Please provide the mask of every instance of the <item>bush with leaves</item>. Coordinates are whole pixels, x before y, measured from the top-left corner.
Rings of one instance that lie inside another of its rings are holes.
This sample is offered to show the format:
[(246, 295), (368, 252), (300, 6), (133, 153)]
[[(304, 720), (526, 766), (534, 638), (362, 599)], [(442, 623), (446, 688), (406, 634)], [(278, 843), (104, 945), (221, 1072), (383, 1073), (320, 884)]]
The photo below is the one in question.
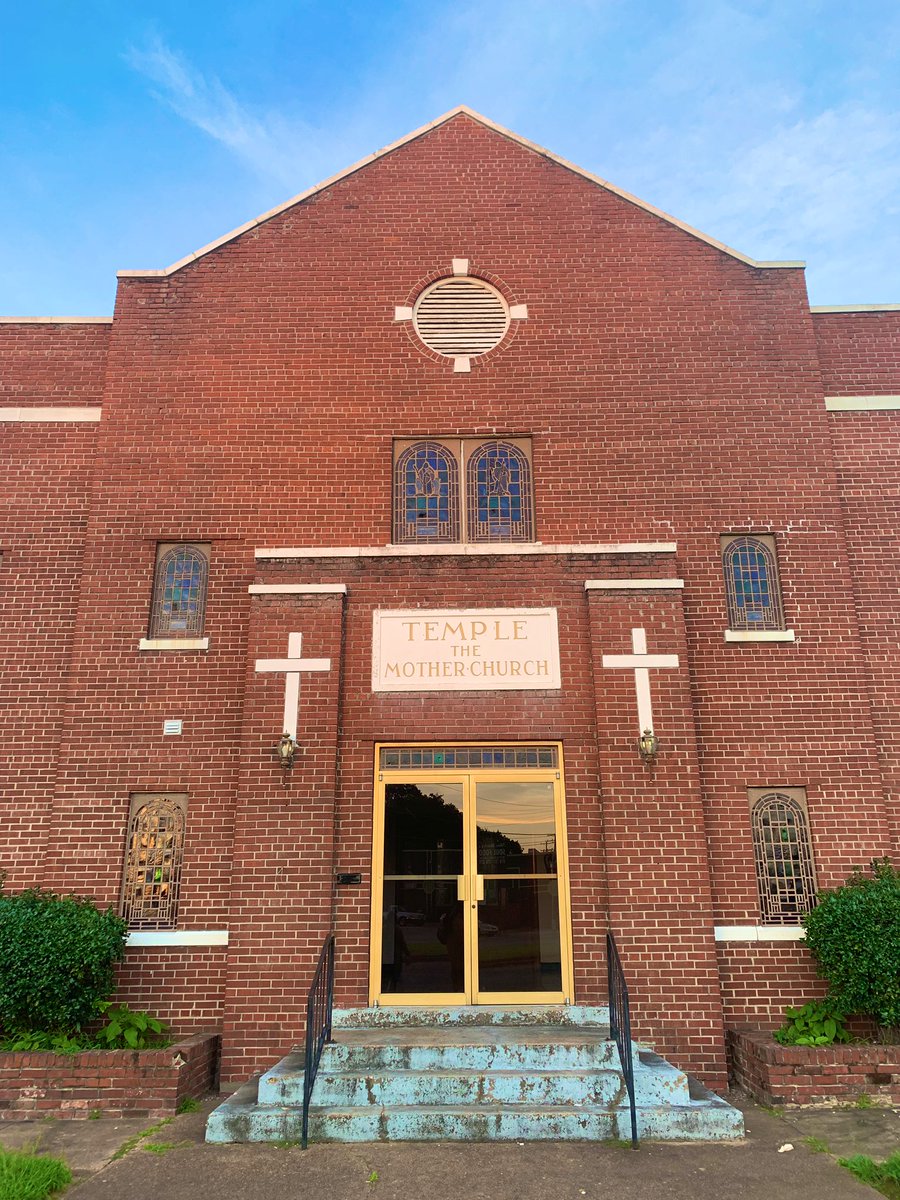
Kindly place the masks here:
[(811, 1001), (799, 1008), (789, 1007), (785, 1009), (785, 1024), (774, 1033), (774, 1039), (783, 1045), (798, 1045), (821, 1046), (848, 1042), (852, 1040), (849, 1032), (844, 1028), (844, 1015), (839, 1008), (832, 1000), (827, 998), (819, 1001)]
[(125, 1003), (116, 1006), (102, 1005), (106, 1018), (106, 1023), (98, 1032), (95, 1039), (95, 1044), (104, 1048), (145, 1049), (162, 1047), (171, 1043), (167, 1028), (164, 1023), (146, 1012), (132, 1009)]
[(100, 1015), (102, 1003), (114, 989), (114, 963), (123, 957), (128, 925), (110, 908), (100, 911), (89, 899), (72, 896), (61, 896), (40, 888), (13, 894), (0, 893), (0, 1026), (8, 1036), (36, 1030), (48, 1034), (73, 1034)]
[(844, 1013), (868, 1016), (875, 1021), (885, 1039), (894, 1040), (894, 1032), (900, 1024), (900, 874), (887, 858), (872, 861), (870, 874), (856, 870), (842, 887), (821, 894), (817, 906), (805, 916), (806, 943), (817, 961), (819, 973), (829, 982), (829, 996)]

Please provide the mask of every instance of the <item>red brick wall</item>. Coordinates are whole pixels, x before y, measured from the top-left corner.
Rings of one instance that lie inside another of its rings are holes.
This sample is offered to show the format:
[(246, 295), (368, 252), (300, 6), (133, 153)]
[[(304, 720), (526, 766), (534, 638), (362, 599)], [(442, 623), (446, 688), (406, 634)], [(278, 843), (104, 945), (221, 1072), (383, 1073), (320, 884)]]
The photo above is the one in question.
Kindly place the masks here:
[[(231, 927), (224, 992), (218, 992), (218, 955), (201, 981), (188, 953), (148, 955), (143, 977), (126, 965), (122, 988), (168, 1012), (223, 999), (226, 1075), (264, 1065), (299, 1037), (308, 978), (328, 923), (331, 870), (362, 870), (365, 884), (338, 895), (339, 1000), (364, 1002), (367, 982), (373, 747), (376, 740), (562, 739), (566, 758), (577, 999), (603, 998), (602, 936), (611, 910), (634, 974), (640, 1031), (711, 1081), (722, 1078), (723, 1047), (711, 923), (758, 921), (746, 788), (784, 785), (807, 788), (818, 878), (827, 885), (892, 844), (857, 609), (817, 344), (800, 270), (756, 270), (475, 122), (461, 116), (167, 277), (122, 279), (111, 336), (63, 729), (45, 877), (51, 884), (117, 900), (130, 793), (164, 789), (188, 793), (188, 830), (180, 922), (186, 929)], [(546, 544), (677, 541), (683, 598), (619, 599), (591, 626), (583, 579), (618, 573), (658, 576), (663, 558), (532, 556), (365, 558), (256, 564), (253, 546), (374, 546), (390, 541), (392, 438), (428, 435), (491, 436), (499, 432), (532, 437), (537, 535)], [(369, 681), (372, 608), (552, 605), (560, 609), (564, 688), (561, 692), (372, 696)], [(510, 341), (462, 375), (424, 353), (392, 310), (462, 255), (530, 312)], [(727, 645), (719, 535), (744, 530), (775, 533), (793, 644)], [(142, 653), (157, 541), (208, 541), (212, 545), (206, 653)], [(684, 666), (675, 679), (654, 671), (660, 762), (651, 778), (637, 759), (633, 678), (597, 667), (601, 653), (627, 651), (627, 629), (640, 615), (652, 647), (676, 647)], [(283, 680), (255, 676), (254, 658), (280, 655), (291, 630), (303, 631), (305, 654), (333, 657), (332, 674), (302, 680), (301, 731), (306, 752), (286, 785), (270, 754), (282, 726)], [(739, 1019), (759, 1011), (761, 978), (754, 958), (723, 976), (723, 1003)], [(348, 583), (349, 598), (249, 598), (252, 579)], [(780, 996), (809, 986), (809, 969), (793, 946), (776, 948)], [(183, 718), (183, 736), (162, 737), (165, 717)], [(699, 1014), (696, 1034), (685, 1034), (685, 1013)]]
[(814, 313), (813, 318), (825, 394), (831, 396), (891, 395), (900, 393), (900, 311), (875, 311), (866, 312)]
[(894, 1106), (900, 1101), (900, 1047), (893, 1045), (838, 1045), (823, 1047), (781, 1046), (766, 1034), (730, 1030), (728, 1034), (729, 1053), (734, 1081), (757, 1099), (768, 1105), (829, 1104), (854, 1102), (860, 1095), (867, 1095), (877, 1103)]
[(207, 947), (144, 947), (127, 949), (124, 961), (117, 966), (115, 1001), (127, 1003), (132, 1008), (149, 1012), (183, 1033), (201, 1029), (220, 1028), (222, 1023), (227, 951), (224, 946)]
[(0, 1053), (0, 1120), (39, 1120), (48, 1118), (83, 1119), (98, 1111), (105, 1117), (137, 1116), (159, 1118), (174, 1115), (182, 1098), (202, 1096), (216, 1087), (219, 1036), (199, 1033), (162, 1050), (130, 1051), (94, 1051), (68, 1056), (40, 1053)]
[[(0, 422), (0, 459), (3, 465), (0, 486), (0, 741), (5, 751), (0, 757), (0, 863), (12, 887), (41, 882), (43, 848), (49, 832), (57, 753), (63, 724), (72, 636), (79, 588), (90, 474), (97, 437), (96, 423)], [(109, 325), (0, 324), (0, 407), (100, 405)]]

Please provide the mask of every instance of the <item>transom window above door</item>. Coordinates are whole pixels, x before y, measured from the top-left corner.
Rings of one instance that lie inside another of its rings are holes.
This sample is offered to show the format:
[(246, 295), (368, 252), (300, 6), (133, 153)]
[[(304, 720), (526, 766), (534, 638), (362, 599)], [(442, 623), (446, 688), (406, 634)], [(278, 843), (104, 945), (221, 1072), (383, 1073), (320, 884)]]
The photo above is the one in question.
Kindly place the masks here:
[(525, 542), (534, 540), (531, 440), (523, 437), (474, 438), (437, 438), (395, 441), (393, 483), (393, 543)]

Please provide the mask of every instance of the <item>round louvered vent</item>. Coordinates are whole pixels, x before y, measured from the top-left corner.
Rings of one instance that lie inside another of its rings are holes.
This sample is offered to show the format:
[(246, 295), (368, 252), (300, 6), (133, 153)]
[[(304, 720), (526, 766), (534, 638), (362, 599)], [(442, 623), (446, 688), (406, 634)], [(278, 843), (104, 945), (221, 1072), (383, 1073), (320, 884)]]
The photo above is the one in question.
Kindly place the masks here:
[(503, 339), (509, 324), (509, 310), (501, 295), (490, 285), (481, 280), (469, 277), (452, 277), (441, 280), (427, 288), (417, 299), (413, 312), (414, 326), (422, 342), (433, 351), (448, 357), (474, 356), (486, 353)]

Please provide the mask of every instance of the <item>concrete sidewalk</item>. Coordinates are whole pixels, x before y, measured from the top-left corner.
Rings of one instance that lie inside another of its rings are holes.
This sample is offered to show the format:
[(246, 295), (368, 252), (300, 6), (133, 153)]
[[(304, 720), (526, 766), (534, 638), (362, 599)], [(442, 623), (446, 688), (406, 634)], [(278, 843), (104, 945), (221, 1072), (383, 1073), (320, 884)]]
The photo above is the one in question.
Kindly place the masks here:
[[(147, 1127), (146, 1121), (5, 1123), (0, 1128), (0, 1140), (6, 1147), (40, 1139), (42, 1151), (62, 1155), (83, 1179), (68, 1194), (75, 1200), (342, 1200), (546, 1200), (656, 1200), (834, 1200), (873, 1200), (876, 1194), (853, 1179), (831, 1156), (865, 1152), (880, 1160), (900, 1147), (900, 1115), (892, 1110), (857, 1109), (777, 1115), (738, 1100), (747, 1115), (748, 1137), (744, 1143), (707, 1145), (647, 1143), (638, 1151), (596, 1143), (421, 1143), (312, 1146), (305, 1154), (298, 1148), (257, 1145), (207, 1146), (202, 1141), (206, 1111), (177, 1117), (115, 1162), (108, 1159), (124, 1141)], [(831, 1153), (815, 1152), (803, 1143), (808, 1137), (827, 1144)], [(154, 1143), (167, 1148), (158, 1154), (146, 1148)], [(795, 1149), (778, 1153), (787, 1142)]]

